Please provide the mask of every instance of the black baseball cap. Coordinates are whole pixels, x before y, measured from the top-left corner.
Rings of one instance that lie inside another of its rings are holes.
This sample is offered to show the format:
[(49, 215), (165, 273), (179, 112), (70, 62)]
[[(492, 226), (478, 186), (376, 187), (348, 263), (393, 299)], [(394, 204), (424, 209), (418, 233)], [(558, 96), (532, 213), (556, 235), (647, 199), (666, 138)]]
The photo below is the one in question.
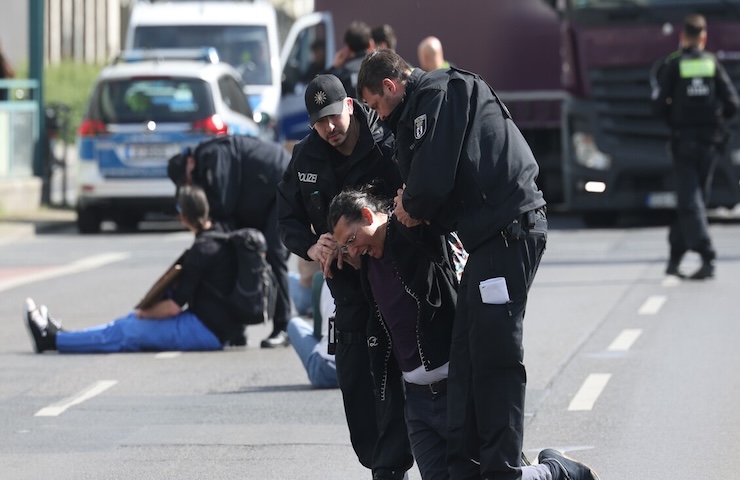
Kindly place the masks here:
[(305, 104), (309, 115), (310, 125), (313, 126), (320, 118), (330, 115), (337, 115), (343, 112), (344, 105), (344, 101), (347, 97), (345, 89), (342, 83), (336, 76), (329, 74), (323, 74), (315, 77), (309, 84), (306, 89), (305, 96)]

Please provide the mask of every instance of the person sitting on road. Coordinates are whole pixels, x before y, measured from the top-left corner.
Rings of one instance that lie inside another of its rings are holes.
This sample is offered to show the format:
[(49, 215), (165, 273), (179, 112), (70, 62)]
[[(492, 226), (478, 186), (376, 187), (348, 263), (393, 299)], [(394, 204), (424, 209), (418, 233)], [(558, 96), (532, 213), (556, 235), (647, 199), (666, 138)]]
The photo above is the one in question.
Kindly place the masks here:
[(310, 383), (316, 388), (338, 388), (336, 370), (335, 355), (328, 352), (328, 325), (336, 310), (333, 298), (321, 271), (317, 271), (313, 276), (312, 284), (313, 326), (299, 316), (291, 318), (288, 324), (287, 331), (290, 340), (302, 362), (307, 372)]
[(57, 349), (61, 353), (99, 353), (157, 351), (202, 351), (221, 350), (227, 340), (243, 328), (238, 318), (231, 314), (227, 305), (217, 296), (217, 292), (223, 296), (227, 294), (235, 282), (236, 270), (235, 261), (229, 251), (223, 248), (223, 243), (203, 234), (212, 229), (207, 199), (202, 189), (186, 185), (178, 192), (177, 203), (181, 221), (195, 236), (195, 241), (183, 257), (180, 272), (168, 296), (147, 309), (138, 309), (110, 323), (74, 331), (62, 329), (61, 323), (50, 315), (47, 306), (38, 306), (30, 297), (25, 301), (24, 319), (30, 332), (36, 353)]

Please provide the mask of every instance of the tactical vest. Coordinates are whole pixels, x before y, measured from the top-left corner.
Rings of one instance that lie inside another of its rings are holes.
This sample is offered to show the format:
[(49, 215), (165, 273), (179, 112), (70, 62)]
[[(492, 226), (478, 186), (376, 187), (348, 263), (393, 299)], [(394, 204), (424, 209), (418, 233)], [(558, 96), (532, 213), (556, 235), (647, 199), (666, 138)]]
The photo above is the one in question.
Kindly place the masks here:
[(718, 107), (716, 95), (716, 83), (717, 65), (713, 56), (703, 53), (696, 54), (692, 53), (685, 53), (676, 60), (678, 64), (677, 72), (678, 76), (673, 94), (673, 103), (671, 109), (671, 120), (673, 125), (700, 126), (713, 126), (718, 124)]

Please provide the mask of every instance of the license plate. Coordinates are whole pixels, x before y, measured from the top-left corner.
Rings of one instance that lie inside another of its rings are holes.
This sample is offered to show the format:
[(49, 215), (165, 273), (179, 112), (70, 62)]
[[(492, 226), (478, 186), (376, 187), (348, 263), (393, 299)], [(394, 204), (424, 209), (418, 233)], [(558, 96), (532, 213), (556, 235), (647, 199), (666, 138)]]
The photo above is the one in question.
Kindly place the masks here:
[(154, 159), (165, 160), (180, 152), (180, 147), (176, 144), (140, 144), (138, 145), (130, 145), (128, 149), (128, 158), (131, 160), (149, 160)]
[(653, 192), (648, 194), (646, 202), (646, 206), (649, 208), (659, 209), (664, 208), (675, 208), (677, 204), (676, 199), (675, 192)]

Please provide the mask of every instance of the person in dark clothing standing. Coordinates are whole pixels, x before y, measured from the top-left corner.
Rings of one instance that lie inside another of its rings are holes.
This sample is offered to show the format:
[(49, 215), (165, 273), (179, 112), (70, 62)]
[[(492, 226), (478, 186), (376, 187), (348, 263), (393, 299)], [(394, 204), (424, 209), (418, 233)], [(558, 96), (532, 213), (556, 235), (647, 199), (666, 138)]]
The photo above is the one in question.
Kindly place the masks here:
[(669, 231), (670, 256), (666, 270), (667, 275), (683, 276), (678, 268), (686, 251), (693, 250), (702, 256), (702, 266), (689, 277), (700, 280), (714, 277), (716, 253), (709, 234), (707, 216), (705, 207), (709, 197), (713, 175), (719, 149), (723, 148), (727, 139), (722, 127), (724, 121), (734, 116), (738, 108), (738, 94), (725, 70), (714, 55), (704, 51), (707, 39), (706, 19), (697, 13), (687, 16), (680, 38), (681, 49), (668, 56), (661, 67), (652, 97), (655, 109), (668, 124), (671, 130), (670, 144), (676, 176), (677, 217)]
[[(0, 45), (0, 79), (11, 79), (15, 77), (15, 73), (10, 62), (7, 57), (3, 50), (2, 45)], [(4, 101), (9, 100), (8, 89), (2, 88), (0, 90), (0, 101)]]
[[(288, 152), (277, 143), (247, 136), (222, 136), (200, 143), (192, 153), (189, 148), (180, 155), (171, 158), (168, 167), (168, 175), (176, 185), (194, 184), (203, 187), (211, 206), (211, 218), (226, 231), (248, 227), (260, 230), (264, 235), (268, 246), (267, 259), (276, 277), (278, 284), (278, 293), (271, 334), (261, 342), (261, 348), (272, 348), (289, 345), (286, 330), (291, 313), (287, 264), (289, 252), (280, 239), (277, 226), (276, 188), (290, 160)], [(247, 340), (243, 331), (230, 340), (232, 345), (245, 345)]]
[(345, 256), (339, 252), (327, 220), (328, 207), (332, 199), (346, 186), (373, 184), (386, 196), (392, 196), (402, 184), (400, 174), (393, 159), (393, 137), (380, 123), (377, 115), (358, 102), (348, 97), (340, 80), (332, 75), (318, 75), (308, 86), (305, 93), (305, 102), (313, 131), (294, 147), (292, 159), (278, 188), (279, 227), (282, 240), (290, 251), (308, 261), (319, 262), (336, 303), (335, 332), (337, 377), (342, 394), (351, 442), (361, 464), (372, 470), (374, 479), (401, 479), (413, 463), (403, 416), (403, 394), (401, 381), (391, 382), (386, 402), (376, 402), (370, 370), (368, 348), (366, 343), (367, 327), (371, 312), (369, 303), (362, 292), (359, 272), (343, 263)]
[(427, 221), (444, 231), (456, 231), (469, 255), (461, 281), (451, 347), (448, 395), (448, 460), (451, 478), (494, 478), (499, 479), (532, 478), (521, 468), (526, 377), (523, 361), (522, 329), (528, 294), (545, 248), (547, 234), (546, 203), (535, 182), (539, 167), (529, 147), (505, 108), (489, 85), (476, 74), (453, 68), (428, 72), (413, 69), (395, 52), (380, 49), (364, 59), (358, 78), (358, 95), (388, 123), (396, 135), (397, 159), (406, 187), (396, 195), (394, 215), (409, 228)]
[(354, 97), (356, 91), (357, 77), (363, 57), (374, 49), (374, 42), (371, 28), (363, 22), (353, 22), (347, 29), (344, 36), (344, 47), (337, 52), (333, 66), (327, 73), (332, 74), (339, 78), (344, 86), (346, 93), (348, 97)]
[(99, 353), (157, 351), (202, 351), (219, 350), (241, 327), (241, 322), (231, 314), (228, 307), (220, 298), (232, 289), (236, 274), (234, 257), (216, 240), (205, 234), (214, 228), (210, 220), (206, 196), (200, 188), (188, 186), (181, 189), (177, 199), (181, 222), (195, 235), (195, 241), (181, 259), (181, 272), (174, 283), (168, 296), (146, 308), (136, 310), (107, 324), (74, 331), (62, 329), (60, 322), (54, 319), (44, 305), (37, 306), (31, 298), (26, 300), (24, 316), (37, 353), (49, 350), (57, 350), (61, 353)]

